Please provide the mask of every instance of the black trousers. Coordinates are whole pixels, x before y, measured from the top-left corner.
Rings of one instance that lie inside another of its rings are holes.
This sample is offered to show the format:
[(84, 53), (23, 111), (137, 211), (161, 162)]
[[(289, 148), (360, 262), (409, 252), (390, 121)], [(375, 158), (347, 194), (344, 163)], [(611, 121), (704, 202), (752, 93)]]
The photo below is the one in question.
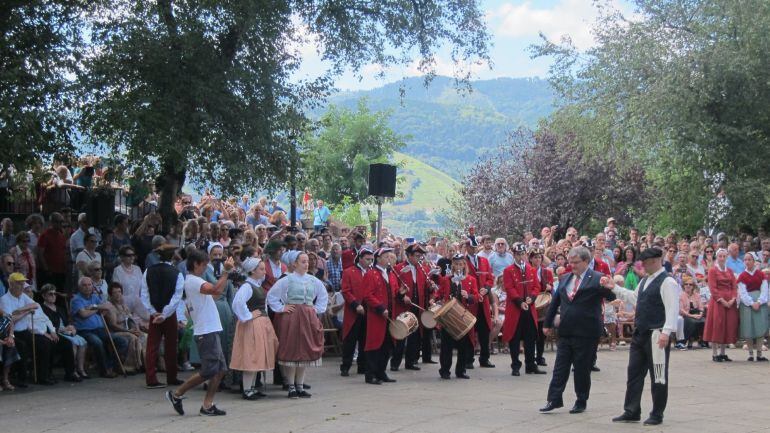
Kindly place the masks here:
[(357, 315), (356, 319), (349, 332), (343, 341), (342, 363), (340, 367), (341, 371), (347, 372), (352, 365), (354, 353), (357, 345), (358, 349), (358, 354), (356, 362), (359, 373), (366, 371), (366, 358), (364, 350), (366, 333), (366, 320), (365, 315)]
[(393, 346), (392, 339), (386, 326), (386, 333), (382, 344), (379, 349), (368, 351), (365, 353), (367, 364), (366, 378), (369, 379), (373, 378), (382, 379), (387, 378), (386, 370), (388, 362), (393, 350)]
[(543, 328), (544, 320), (539, 320), (537, 328), (536, 351), (536, 359), (540, 359), (544, 357), (544, 352), (546, 336), (543, 332)]
[(651, 388), (653, 406), (650, 416), (662, 420), (664, 411), (667, 405), (670, 344), (665, 348), (666, 360), (664, 367), (664, 375), (666, 379), (666, 384), (655, 383), (651, 341), (652, 330), (640, 333), (635, 331), (631, 342), (627, 375), (627, 387), (624, 405), (625, 412), (634, 415), (641, 415), (641, 396), (643, 391), (645, 378), (649, 374), (652, 383)]
[(423, 362), (428, 362), (432, 361), (432, 344), (434, 337), (434, 329), (423, 328), (421, 354)]
[(412, 366), (416, 365), (420, 357), (420, 352), (424, 345), (424, 341), (423, 334), (431, 331), (423, 328), (416, 331), (403, 340), (396, 341), (393, 348), (393, 353), (390, 362), (391, 367), (396, 368), (400, 366), (402, 360), (405, 356), (405, 366)]
[[(489, 346), (490, 332), (483, 305), (479, 304), (476, 316), (477, 320), (474, 327), (480, 352), (479, 359), (481, 364), (489, 362), (490, 354)], [(470, 349), (466, 355), (467, 363), (473, 364), (475, 357), (475, 351), (472, 345), (470, 345)]]
[(592, 353), (595, 349), (595, 339), (591, 338), (560, 336), (557, 345), (557, 352), (551, 382), (549, 386), (547, 400), (552, 402), (563, 405), (563, 395), (570, 373), (571, 366), (574, 366), (574, 387), (578, 402), (586, 403), (589, 397), (591, 382), (590, 377), (592, 361)]
[(23, 383), (27, 381), (27, 363), (33, 361), (32, 338), (36, 339), (35, 340), (34, 359), (37, 370), (37, 381), (43, 381), (47, 379), (51, 371), (51, 363), (55, 349), (55, 343), (50, 340), (45, 335), (34, 334), (34, 338), (31, 331), (16, 331), (14, 334), (17, 348), (22, 362), (17, 364), (18, 372), (18, 380)]
[(440, 368), (439, 372), (442, 376), (446, 376), (450, 375), (453, 354), (453, 350), (457, 349), (457, 359), (455, 363), (455, 374), (460, 375), (464, 374), (466, 370), (467, 350), (473, 350), (468, 334), (459, 340), (454, 340), (446, 330), (441, 329), (441, 343), (439, 360), (440, 362)]
[(510, 355), (512, 360), (511, 366), (512, 370), (520, 370), (522, 364), (519, 360), (519, 350), (522, 339), (524, 343), (525, 361), (525, 366), (527, 371), (532, 370), (536, 368), (535, 357), (535, 343), (537, 331), (530, 311), (522, 311), (519, 318), (516, 332), (509, 344)]

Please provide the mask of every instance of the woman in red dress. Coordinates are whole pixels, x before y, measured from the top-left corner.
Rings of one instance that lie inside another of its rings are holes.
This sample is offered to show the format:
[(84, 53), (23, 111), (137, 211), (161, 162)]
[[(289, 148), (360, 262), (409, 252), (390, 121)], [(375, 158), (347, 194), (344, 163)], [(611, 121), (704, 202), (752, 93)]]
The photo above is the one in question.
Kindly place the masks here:
[(738, 339), (739, 317), (737, 302), (738, 295), (736, 278), (732, 270), (726, 267), (727, 251), (723, 249), (719, 249), (716, 254), (716, 263), (708, 271), (708, 284), (711, 294), (711, 298), (709, 302), (707, 318), (704, 331), (704, 341), (712, 342), (713, 362), (732, 362), (725, 353), (726, 345), (735, 343)]

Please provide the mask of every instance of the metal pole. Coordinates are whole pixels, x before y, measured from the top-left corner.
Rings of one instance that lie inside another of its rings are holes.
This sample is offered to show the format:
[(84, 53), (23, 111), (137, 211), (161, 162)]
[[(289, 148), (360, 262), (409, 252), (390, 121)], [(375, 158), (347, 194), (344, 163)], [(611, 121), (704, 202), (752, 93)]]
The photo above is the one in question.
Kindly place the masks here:
[(381, 201), (379, 197), (377, 197), (377, 210), (378, 208), (377, 215), (376, 234), (377, 246), (378, 248), (381, 238), (382, 216), (381, 207)]

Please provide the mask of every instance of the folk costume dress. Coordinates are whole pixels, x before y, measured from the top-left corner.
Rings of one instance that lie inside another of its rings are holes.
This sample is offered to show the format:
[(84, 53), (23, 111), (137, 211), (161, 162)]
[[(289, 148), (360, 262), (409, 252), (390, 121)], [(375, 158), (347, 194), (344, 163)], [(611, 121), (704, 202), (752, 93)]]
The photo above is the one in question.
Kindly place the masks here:
[[(315, 277), (309, 274), (301, 274), (294, 272), (279, 280), (270, 289), (267, 296), (267, 302), (271, 310), (275, 312), (274, 328), (279, 340), (277, 359), (278, 364), (291, 367), (320, 366), (324, 345), (323, 327), (317, 316), (325, 313), (328, 303), (328, 295), (324, 284)], [(284, 313), (284, 308), (289, 305), (295, 305), (294, 311), (288, 314)]]
[(259, 281), (252, 278), (247, 278), (246, 282), (240, 286), (233, 300), (232, 309), (237, 318), (230, 369), (245, 371), (265, 371), (274, 369), (279, 342), (267, 313), (266, 304), (266, 294), (261, 285), (264, 280)]
[[(738, 291), (740, 302), (739, 312), (740, 320), (740, 337), (743, 339), (752, 339), (761, 338), (768, 332), (768, 283), (763, 273), (757, 265), (752, 271), (746, 270), (739, 275), (737, 282)], [(760, 304), (759, 310), (754, 310), (751, 305), (758, 301)]]
[(737, 289), (737, 283), (733, 272), (728, 268), (721, 269), (717, 263), (708, 272), (708, 285), (711, 293), (711, 297), (708, 307), (708, 311), (704, 333), (704, 341), (720, 344), (731, 344), (736, 342), (738, 338), (739, 322), (739, 314), (736, 304), (728, 308), (717, 302), (720, 298), (728, 301), (734, 298), (738, 298)]

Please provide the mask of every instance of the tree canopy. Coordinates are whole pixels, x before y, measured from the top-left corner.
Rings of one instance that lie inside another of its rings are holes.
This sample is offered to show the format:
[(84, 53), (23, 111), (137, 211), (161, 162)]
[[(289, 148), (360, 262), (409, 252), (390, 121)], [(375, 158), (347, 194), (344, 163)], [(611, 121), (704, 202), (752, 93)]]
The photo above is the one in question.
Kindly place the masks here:
[(331, 106), (318, 122), (321, 129), (315, 133), (308, 134), (302, 147), (304, 183), (313, 191), (316, 197), (335, 203), (341, 203), (346, 196), (356, 202), (363, 202), (367, 197), (369, 163), (388, 163), (390, 156), (405, 145), (404, 139), (393, 132), (388, 125), (388, 112), (370, 112), (366, 99), (360, 99), (356, 111)]
[(611, 152), (627, 164), (643, 166), (654, 191), (643, 219), (660, 227), (675, 228), (688, 232), (717, 222), (709, 220), (708, 205), (722, 189), (733, 205), (723, 225), (725, 229), (747, 224), (755, 227), (770, 222), (770, 172), (764, 167), (770, 155), (770, 58), (766, 55), (770, 47), (770, 3), (763, 0), (635, 0), (636, 15), (630, 18), (606, 8), (594, 27), (598, 44), (585, 52), (578, 52), (568, 39), (558, 42), (545, 40), (533, 50), (535, 56), (553, 56), (555, 60), (550, 72), (550, 79), (562, 101), (561, 109), (550, 119), (551, 127), (580, 132), (576, 135), (578, 144), (587, 150), (599, 153)]

